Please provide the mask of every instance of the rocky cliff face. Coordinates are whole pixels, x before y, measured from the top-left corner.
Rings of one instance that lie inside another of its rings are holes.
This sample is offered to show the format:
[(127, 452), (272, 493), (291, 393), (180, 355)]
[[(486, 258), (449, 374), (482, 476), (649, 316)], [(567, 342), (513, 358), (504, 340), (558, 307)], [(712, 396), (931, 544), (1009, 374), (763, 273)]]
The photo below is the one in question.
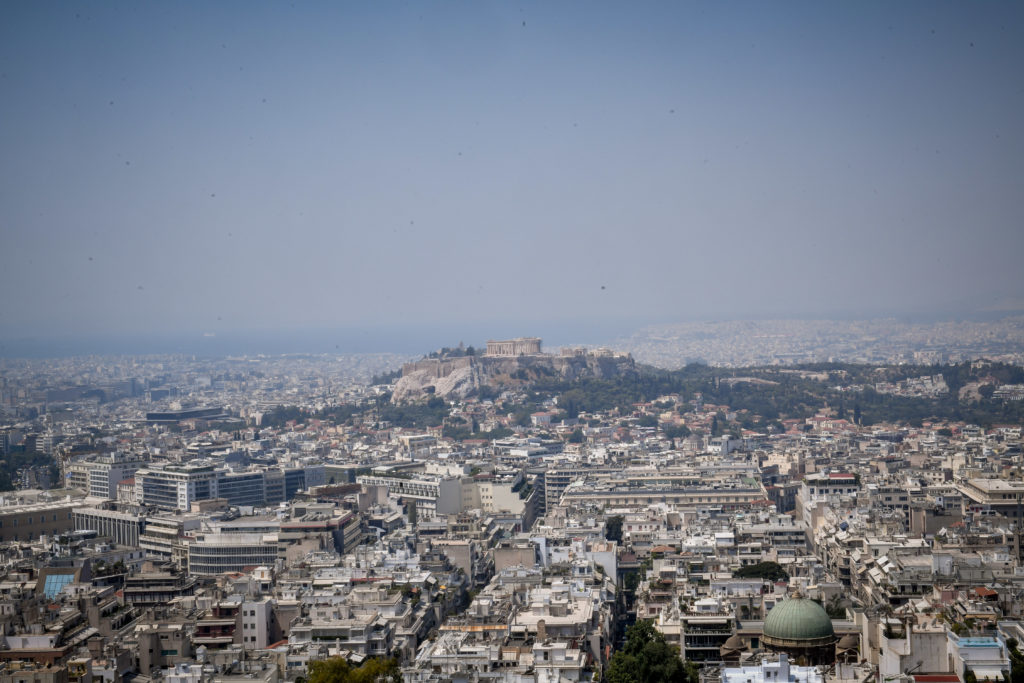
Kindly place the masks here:
[(415, 400), (431, 394), (452, 399), (464, 399), (477, 393), (482, 386), (497, 388), (526, 386), (540, 378), (572, 380), (587, 378), (608, 378), (636, 372), (634, 361), (630, 356), (590, 353), (570, 356), (540, 355), (512, 357), (463, 357), (448, 359), (429, 359), (408, 364), (403, 367), (403, 375), (396, 385), (392, 398), (394, 403)]

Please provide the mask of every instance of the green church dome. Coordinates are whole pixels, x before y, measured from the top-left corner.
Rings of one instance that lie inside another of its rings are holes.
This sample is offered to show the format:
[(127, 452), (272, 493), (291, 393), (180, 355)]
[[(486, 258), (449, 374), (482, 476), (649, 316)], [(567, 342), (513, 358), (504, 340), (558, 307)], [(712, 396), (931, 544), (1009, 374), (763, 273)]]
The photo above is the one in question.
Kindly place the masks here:
[(835, 634), (832, 622), (824, 608), (815, 601), (795, 595), (777, 604), (768, 614), (763, 624), (763, 641), (767, 644), (779, 647), (814, 647), (835, 642)]

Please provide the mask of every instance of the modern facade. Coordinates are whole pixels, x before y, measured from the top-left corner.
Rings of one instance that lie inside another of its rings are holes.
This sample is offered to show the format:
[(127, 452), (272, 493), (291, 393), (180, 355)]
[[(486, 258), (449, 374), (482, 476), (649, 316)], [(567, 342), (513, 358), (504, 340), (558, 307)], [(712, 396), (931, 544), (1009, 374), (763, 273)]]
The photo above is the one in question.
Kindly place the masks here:
[(218, 497), (218, 473), (212, 463), (189, 463), (178, 465), (166, 465), (160, 468), (150, 467), (138, 470), (135, 474), (136, 497), (140, 504), (168, 509), (189, 510), (194, 502)]
[(189, 510), (194, 502), (219, 498), (225, 498), (229, 505), (258, 507), (290, 500), (300, 491), (313, 486), (323, 485), (326, 478), (324, 465), (243, 470), (237, 471), (215, 466), (211, 461), (195, 461), (182, 465), (167, 465), (160, 468), (145, 468), (135, 472), (136, 497), (139, 503), (166, 509)]
[(194, 538), (188, 540), (188, 571), (190, 575), (211, 576), (229, 572), (234, 572), (259, 566), (275, 566), (278, 555), (278, 534), (242, 533), (197, 533)]
[(106, 537), (121, 545), (132, 546), (139, 546), (139, 539), (145, 527), (145, 517), (135, 514), (97, 508), (77, 508), (73, 512), (74, 529), (79, 531), (84, 530), (92, 530), (101, 536)]

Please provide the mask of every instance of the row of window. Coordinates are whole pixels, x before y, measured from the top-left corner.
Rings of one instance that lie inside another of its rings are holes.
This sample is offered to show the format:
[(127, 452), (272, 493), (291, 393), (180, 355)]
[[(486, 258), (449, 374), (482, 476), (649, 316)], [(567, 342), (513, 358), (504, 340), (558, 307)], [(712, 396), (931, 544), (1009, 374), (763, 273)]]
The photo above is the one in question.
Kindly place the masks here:
[(220, 545), (216, 546), (207, 546), (195, 544), (190, 546), (190, 554), (195, 557), (214, 558), (232, 556), (246, 556), (250, 555), (269, 556), (276, 557), (278, 550), (276, 545), (244, 546), (233, 547)]
[[(31, 526), (34, 522), (34, 516), (28, 516), (26, 520), (22, 520), (27, 524)], [(11, 522), (11, 527), (17, 527), (19, 522), (19, 518), (14, 518)], [(45, 515), (39, 515), (39, 523), (44, 524), (47, 522)], [(58, 522), (58, 514), (54, 513), (52, 516), (52, 522)], [(67, 512), (67, 519), (72, 519), (72, 512)], [(0, 528), (3, 528), (3, 520), (0, 518)]]

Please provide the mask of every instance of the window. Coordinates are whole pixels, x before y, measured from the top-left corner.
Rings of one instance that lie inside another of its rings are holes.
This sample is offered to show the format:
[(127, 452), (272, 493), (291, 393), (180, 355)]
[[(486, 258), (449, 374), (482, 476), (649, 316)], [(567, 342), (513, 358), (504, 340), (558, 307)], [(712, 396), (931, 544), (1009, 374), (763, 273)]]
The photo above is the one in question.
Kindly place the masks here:
[(53, 574), (46, 577), (44, 583), (44, 594), (47, 598), (52, 599), (63, 590), (65, 586), (71, 582), (74, 578), (73, 574)]

